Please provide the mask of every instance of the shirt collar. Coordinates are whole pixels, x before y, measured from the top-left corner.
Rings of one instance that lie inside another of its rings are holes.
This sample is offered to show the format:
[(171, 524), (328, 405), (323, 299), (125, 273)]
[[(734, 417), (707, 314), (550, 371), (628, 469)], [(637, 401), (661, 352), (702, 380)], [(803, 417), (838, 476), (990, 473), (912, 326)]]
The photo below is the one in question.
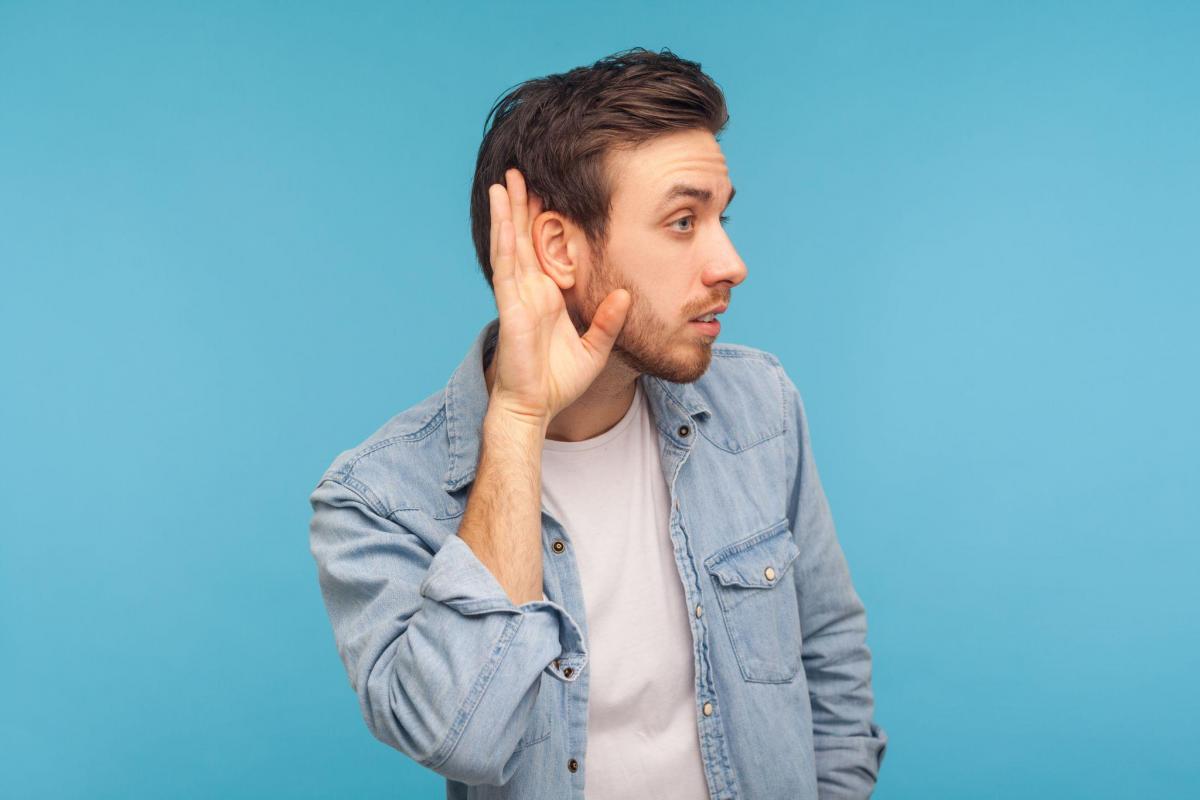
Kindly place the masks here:
[[(481, 441), (481, 431), (489, 400), (484, 371), (484, 355), (494, 349), (498, 337), (499, 320), (494, 318), (483, 327), (463, 360), (454, 372), (445, 389), (446, 422), (449, 445), (448, 464), (444, 478), (444, 489), (449, 492), (460, 490), (474, 479)], [(708, 418), (710, 410), (703, 397), (694, 384), (670, 382), (644, 374), (638, 378), (647, 397), (657, 426), (661, 433), (681, 447), (689, 446), (694, 437), (678, 435), (679, 424), (690, 418)]]

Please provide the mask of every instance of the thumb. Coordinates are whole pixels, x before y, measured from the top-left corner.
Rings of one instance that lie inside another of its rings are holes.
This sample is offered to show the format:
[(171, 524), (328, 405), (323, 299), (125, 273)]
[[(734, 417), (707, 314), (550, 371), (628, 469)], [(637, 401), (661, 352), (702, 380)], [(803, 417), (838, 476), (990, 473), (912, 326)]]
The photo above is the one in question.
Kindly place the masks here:
[(589, 328), (582, 338), (584, 344), (596, 359), (599, 364), (603, 364), (607, 359), (618, 335), (624, 325), (632, 299), (627, 289), (616, 289), (604, 299), (596, 310)]

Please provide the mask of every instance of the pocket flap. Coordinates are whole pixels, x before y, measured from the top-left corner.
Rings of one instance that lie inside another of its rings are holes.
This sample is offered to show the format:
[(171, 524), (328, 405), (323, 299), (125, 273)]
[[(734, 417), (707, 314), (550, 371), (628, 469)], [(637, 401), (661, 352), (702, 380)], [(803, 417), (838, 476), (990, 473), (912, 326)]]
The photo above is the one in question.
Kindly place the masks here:
[(726, 547), (707, 558), (705, 562), (706, 569), (722, 584), (762, 588), (774, 586), (786, 575), (799, 551), (785, 518), (767, 529)]

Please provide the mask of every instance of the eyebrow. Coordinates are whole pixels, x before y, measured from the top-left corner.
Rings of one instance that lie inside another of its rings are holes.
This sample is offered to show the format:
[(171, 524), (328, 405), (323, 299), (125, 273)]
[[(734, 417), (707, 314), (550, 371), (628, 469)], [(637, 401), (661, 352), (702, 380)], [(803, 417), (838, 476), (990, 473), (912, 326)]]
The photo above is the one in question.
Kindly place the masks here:
[[(686, 184), (675, 184), (667, 193), (659, 205), (659, 209), (663, 209), (673, 201), (681, 197), (695, 198), (705, 204), (710, 203), (713, 199), (713, 194), (711, 190)], [(731, 185), (731, 191), (726, 204), (726, 208), (732, 202), (736, 193), (736, 188)]]

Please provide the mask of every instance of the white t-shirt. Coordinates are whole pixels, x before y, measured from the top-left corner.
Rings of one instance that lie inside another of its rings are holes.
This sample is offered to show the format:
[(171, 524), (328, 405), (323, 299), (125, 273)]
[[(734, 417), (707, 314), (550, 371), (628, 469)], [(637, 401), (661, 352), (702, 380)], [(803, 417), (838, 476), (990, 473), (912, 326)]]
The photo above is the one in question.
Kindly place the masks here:
[(542, 507), (567, 530), (579, 570), (586, 611), (589, 687), (585, 784), (587, 800), (622, 800), (633, 797), (672, 800), (698, 800), (709, 797), (699, 747), (692, 638), (685, 598), (669, 534), (669, 491), (661, 471), (657, 434), (640, 383), (636, 383), (636, 395), (629, 411), (611, 430), (581, 442), (544, 441), (542, 459)]

